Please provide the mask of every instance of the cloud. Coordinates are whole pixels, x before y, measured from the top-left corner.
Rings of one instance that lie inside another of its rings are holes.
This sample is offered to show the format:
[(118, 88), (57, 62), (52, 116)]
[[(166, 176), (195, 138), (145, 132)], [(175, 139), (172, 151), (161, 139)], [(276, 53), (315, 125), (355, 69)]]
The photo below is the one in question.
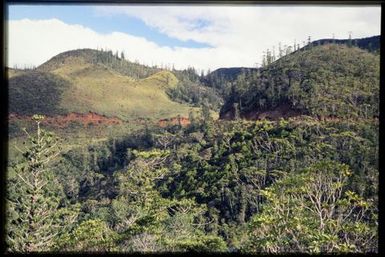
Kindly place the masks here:
[(163, 65), (174, 66), (179, 69), (186, 68), (193, 65), (200, 69), (205, 69), (222, 67), (229, 59), (231, 64), (241, 65), (244, 62), (239, 62), (239, 53), (230, 49), (204, 48), (200, 48), (162, 47), (144, 38), (130, 35), (125, 33), (115, 32), (107, 34), (101, 34), (83, 26), (67, 24), (57, 19), (43, 20), (36, 20), (22, 19), (24, 20), (9, 21), (8, 26), (8, 66), (12, 67), (17, 64), (19, 67), (35, 65), (39, 65), (54, 56), (62, 52), (75, 49), (86, 48), (106, 48), (116, 51), (124, 51), (126, 58), (132, 61), (137, 61), (149, 65)]
[[(120, 6), (100, 7), (94, 9), (101, 15), (112, 15), (121, 14), (141, 19), (148, 25), (171, 37), (183, 40), (193, 40), (211, 45), (217, 48), (227, 48), (235, 50), (240, 48), (256, 61), (256, 57), (261, 57), (262, 51), (279, 43), (292, 45), (295, 39), (299, 42), (306, 41), (309, 35), (314, 40), (324, 38), (330, 38), (334, 34), (336, 38), (347, 38), (349, 31), (353, 31), (353, 37), (364, 37), (380, 34), (380, 17), (381, 11), (379, 6), (361, 6), (357, 7), (347, 6), (211, 6), (132, 6), (124, 7)], [(204, 21), (205, 26), (193, 26)], [(248, 58), (248, 66), (253, 61)]]
[(191, 66), (205, 70), (209, 69), (213, 70), (220, 67), (247, 66), (252, 67), (260, 62), (263, 51), (279, 43), (292, 45), (295, 39), (299, 42), (306, 41), (309, 35), (314, 40), (322, 38), (331, 38), (333, 33), (336, 38), (347, 38), (350, 30), (355, 38), (370, 36), (380, 34), (380, 7), (321, 7), (281, 6), (183, 6), (100, 6), (93, 8), (101, 20), (105, 16), (126, 15), (140, 19), (147, 25), (166, 35), (183, 41), (192, 40), (210, 45), (212, 47), (202, 48), (163, 47), (145, 38), (134, 36), (126, 33), (114, 32), (111, 28), (111, 33), (105, 34), (98, 33), (89, 28), (79, 25), (67, 24), (57, 19), (43, 20), (17, 20), (9, 21), (8, 34), (9, 66), (27, 64), (39, 65), (53, 56), (64, 51), (80, 48), (108, 48), (114, 51), (124, 51), (127, 58), (132, 61), (136, 60), (145, 64), (161, 64), (174, 65), (179, 69)]

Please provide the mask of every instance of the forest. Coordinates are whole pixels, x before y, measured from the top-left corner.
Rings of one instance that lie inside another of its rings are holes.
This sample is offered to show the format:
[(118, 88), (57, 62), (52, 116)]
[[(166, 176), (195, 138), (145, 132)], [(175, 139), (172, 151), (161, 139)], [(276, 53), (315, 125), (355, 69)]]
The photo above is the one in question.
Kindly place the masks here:
[[(378, 243), (379, 80), (380, 69), (378, 36), (368, 39), (310, 42), (302, 48), (294, 46), (292, 51), (281, 51), (277, 57), (266, 55), (261, 68), (225, 68), (199, 75), (194, 68), (179, 70), (169, 67), (150, 67), (124, 60), (124, 53), (87, 49), (65, 52), (32, 70), (8, 69), (10, 110), (13, 115), (9, 120), (9, 158), (7, 166), (6, 211), (6, 246), (8, 252), (100, 252), (139, 253), (158, 252), (314, 253), (378, 253)], [(85, 114), (90, 112), (121, 121), (117, 125), (89, 122), (87, 126), (73, 120), (68, 126), (59, 127), (47, 122), (50, 117), (64, 117), (71, 113)], [(150, 109), (151, 101), (159, 102), (159, 109)], [(160, 125), (161, 118), (167, 125)]]

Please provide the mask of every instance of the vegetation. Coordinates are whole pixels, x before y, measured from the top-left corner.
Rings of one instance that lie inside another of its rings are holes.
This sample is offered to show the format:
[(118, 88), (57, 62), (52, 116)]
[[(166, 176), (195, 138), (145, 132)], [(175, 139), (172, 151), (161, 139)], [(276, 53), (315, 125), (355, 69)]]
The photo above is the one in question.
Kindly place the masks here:
[(286, 56), (248, 76), (239, 76), (237, 81), (221, 110), (221, 118), (228, 113), (235, 114), (235, 104), (241, 116), (245, 117), (268, 110), (272, 110), (286, 104), (289, 109), (301, 114), (323, 117), (368, 118), (378, 115), (379, 87), (379, 56), (357, 48), (330, 44), (329, 45), (315, 46)]
[[(17, 106), (25, 95), (33, 105), (37, 91), (57, 97), (51, 107), (37, 106), (33, 111), (54, 115), (61, 112), (93, 110), (98, 113), (130, 119), (140, 117), (157, 118), (183, 114), (189, 117), (189, 123), (167, 123), (163, 126), (145, 120), (136, 126), (124, 124), (88, 127), (77, 124), (55, 130), (62, 140), (46, 129), (54, 130), (55, 126), (44, 124), (44, 117), (36, 115), (30, 120), (11, 125), (10, 158), (8, 163), (6, 245), (9, 252), (208, 252), (273, 253), (376, 253), (378, 249), (378, 137), (379, 67), (377, 55), (353, 46), (326, 44), (303, 48), (284, 56), (260, 69), (220, 71), (211, 73), (211, 78), (199, 75), (191, 68), (184, 71), (160, 70), (126, 62), (123, 54), (86, 50), (64, 53), (32, 71), (12, 72), (10, 93), (12, 110), (20, 114), (30, 114), (25, 106)], [(221, 109), (222, 119), (216, 120), (214, 110), (220, 106), (223, 95), (227, 99)], [(31, 82), (36, 84), (30, 91), (23, 89)], [(296, 115), (284, 115), (283, 106)], [(131, 74), (127, 67), (138, 70)], [(274, 112), (274, 119), (265, 114)]]
[[(176, 87), (179, 81), (172, 72), (148, 67), (123, 60), (106, 52), (91, 50), (77, 50), (64, 53), (57, 56), (33, 70), (14, 75), (9, 80), (9, 91), (10, 112), (19, 114), (28, 115), (38, 113), (50, 116), (72, 112), (81, 113), (93, 112), (111, 117), (117, 117), (124, 120), (134, 120), (148, 118), (156, 121), (160, 119), (181, 116), (187, 117), (190, 110), (193, 106), (185, 102), (179, 103), (172, 101), (166, 93)], [(187, 101), (192, 104), (195, 102)]]
[(64, 91), (69, 87), (69, 82), (55, 75), (33, 71), (12, 77), (9, 81), (9, 111), (12, 113), (17, 113), (23, 115), (32, 115), (36, 113), (43, 113), (48, 115), (59, 114), (63, 113), (63, 110), (60, 105), (60, 99)]
[(312, 166), (301, 173), (289, 176), (279, 181), (261, 193), (267, 200), (262, 213), (255, 215), (250, 223), (249, 230), (250, 237), (243, 250), (247, 251), (268, 252), (272, 253), (285, 252), (369, 252), (376, 248), (376, 227), (374, 226), (377, 216), (373, 211), (371, 204), (356, 193), (345, 189), (347, 185), (347, 179), (351, 174), (348, 166), (333, 162), (322, 161)]
[(186, 70), (180, 71), (174, 71), (174, 73), (178, 79), (178, 83), (175, 88), (171, 88), (168, 92), (170, 98), (178, 102), (183, 103), (187, 103), (192, 105), (198, 107), (204, 104), (208, 104), (211, 109), (218, 112), (223, 103), (223, 99), (218, 90), (212, 87), (204, 86), (206, 85), (201, 82), (202, 78), (197, 75), (194, 69), (191, 68)]
[[(315, 252), (341, 251), (376, 252), (376, 229), (378, 170), (377, 166), (378, 158), (378, 123), (321, 121), (310, 118), (303, 120), (213, 122), (203, 116), (204, 111), (201, 118), (197, 118), (195, 123), (186, 128), (175, 126), (163, 129), (157, 128), (138, 131), (122, 141), (116, 141), (72, 150), (62, 154), (60, 162), (50, 168), (60, 182), (67, 202), (81, 206), (74, 227), (58, 239), (62, 244), (60, 249), (88, 251), (226, 251), (230, 250), (267, 252), (288, 251)], [(282, 221), (281, 213), (294, 213)], [(95, 234), (94, 241), (87, 240), (87, 234)], [(110, 241), (97, 242), (106, 236)], [(281, 230), (288, 231), (286, 236)], [(54, 248), (39, 248), (49, 250)]]
[(63, 206), (65, 198), (63, 197), (61, 188), (57, 186), (57, 178), (47, 166), (59, 153), (57, 139), (50, 133), (40, 128), (40, 122), (45, 117), (35, 114), (32, 118), (36, 121), (37, 127), (36, 135), (31, 135), (27, 132), (29, 146), (21, 151), (25, 160), (14, 166), (15, 172), (17, 176), (11, 179), (8, 184), (7, 201), (8, 208), (7, 209), (7, 239), (11, 249), (15, 251), (27, 252), (46, 251), (50, 249), (55, 243), (55, 237), (64, 232), (72, 226), (77, 214), (76, 212), (72, 211), (73, 206), (67, 207)]

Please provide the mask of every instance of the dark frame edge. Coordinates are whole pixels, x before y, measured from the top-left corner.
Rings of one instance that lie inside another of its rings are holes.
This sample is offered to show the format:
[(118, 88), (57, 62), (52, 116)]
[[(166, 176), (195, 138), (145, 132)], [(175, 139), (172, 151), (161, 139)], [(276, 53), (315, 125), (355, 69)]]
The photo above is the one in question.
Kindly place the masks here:
[(0, 6), (0, 11), (3, 15), (3, 22), (1, 28), (1, 37), (2, 41), (1, 54), (1, 72), (2, 84), (0, 92), (0, 102), (1, 108), (0, 115), (1, 127), (0, 125), (1, 144), (0, 148), (1, 154), (0, 158), (1, 162), (1, 186), (2, 200), (1, 209), (1, 225), (0, 229), (1, 237), (1, 252), (6, 253), (5, 238), (6, 232), (5, 228), (6, 218), (6, 176), (7, 172), (8, 152), (8, 87), (6, 75), (6, 70), (7, 56), (6, 52), (7, 44), (6, 39), (7, 27), (6, 22), (7, 16), (7, 4), (4, 0)]

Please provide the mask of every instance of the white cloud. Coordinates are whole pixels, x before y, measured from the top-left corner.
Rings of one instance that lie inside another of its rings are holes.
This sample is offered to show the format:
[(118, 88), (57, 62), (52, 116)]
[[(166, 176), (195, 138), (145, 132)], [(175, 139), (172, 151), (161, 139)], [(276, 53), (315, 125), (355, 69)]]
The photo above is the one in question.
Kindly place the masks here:
[(294, 40), (302, 42), (309, 36), (314, 40), (322, 38), (330, 38), (334, 32), (335, 38), (347, 38), (349, 30), (353, 32), (353, 37), (364, 37), (380, 34), (380, 7), (304, 7), (288, 6), (284, 7), (260, 6), (185, 6), (101, 6), (94, 8), (99, 16), (122, 14), (141, 19), (148, 25), (169, 36), (181, 40), (192, 40), (209, 44), (211, 48), (200, 48), (162, 47), (147, 39), (117, 32), (112, 32), (108, 34), (101, 34), (83, 26), (67, 24), (59, 20), (23, 20), (9, 21), (9, 65), (33, 64), (38, 65), (61, 52), (78, 48), (88, 48), (107, 47), (113, 50), (124, 50), (127, 57), (131, 60), (138, 60), (142, 63), (149, 64), (174, 64), (176, 68), (184, 68), (191, 66), (202, 69), (237, 66), (253, 66), (261, 60), (262, 51), (280, 43), (285, 44), (293, 44)]
[[(229, 41), (247, 39), (257, 43), (258, 35), (274, 36), (282, 41), (287, 37), (301, 39), (309, 35), (315, 38), (322, 38), (330, 36), (334, 33), (337, 37), (346, 38), (349, 31), (354, 31), (355, 36), (361, 37), (380, 33), (380, 7), (366, 6), (347, 7), (343, 6), (288, 6), (284, 7), (276, 6), (188, 6), (131, 6), (127, 7), (117, 6), (103, 7), (95, 7), (99, 15), (106, 15), (123, 14), (141, 19), (147, 24), (170, 36), (183, 40), (194, 40), (211, 44), (217, 46), (225, 44)], [(203, 20), (210, 24), (202, 28), (195, 28), (194, 24)], [(266, 41), (271, 41), (269, 36)], [(229, 35), (234, 36), (229, 39)]]
[(245, 62), (240, 62), (240, 52), (224, 48), (203, 48), (199, 49), (178, 47), (174, 48), (166, 47), (162, 47), (146, 39), (119, 32), (114, 32), (107, 34), (101, 34), (83, 26), (75, 25), (70, 25), (56, 19), (46, 20), (36, 20), (22, 19), (24, 20), (9, 21), (8, 28), (8, 66), (12, 67), (16, 65), (19, 67), (34, 65), (39, 65), (54, 56), (62, 52), (74, 49), (85, 48), (108, 48), (114, 51), (124, 51), (126, 58), (132, 61), (138, 60), (141, 63), (149, 65), (155, 64), (160, 65), (162, 64), (170, 66), (174, 64), (176, 68), (181, 69), (193, 65), (198, 68), (203, 69), (222, 67), (226, 62), (237, 65), (241, 65)]
[[(309, 35), (314, 40), (324, 38), (331, 38), (333, 34), (338, 38), (347, 38), (349, 31), (353, 31), (353, 37), (358, 38), (380, 34), (380, 17), (381, 11), (379, 6), (358, 6), (354, 7), (344, 6), (188, 6), (132, 6), (126, 7), (116, 6), (95, 8), (100, 15), (111, 15), (122, 14), (141, 19), (148, 25), (172, 37), (182, 40), (192, 40), (209, 44), (218, 49), (228, 49), (232, 52), (239, 52), (239, 60), (245, 60), (244, 65), (252, 65), (260, 60), (262, 51), (273, 46), (277, 46), (279, 42), (292, 45), (295, 39), (299, 42), (306, 41)], [(203, 20), (208, 24), (202, 28), (193, 26)]]

